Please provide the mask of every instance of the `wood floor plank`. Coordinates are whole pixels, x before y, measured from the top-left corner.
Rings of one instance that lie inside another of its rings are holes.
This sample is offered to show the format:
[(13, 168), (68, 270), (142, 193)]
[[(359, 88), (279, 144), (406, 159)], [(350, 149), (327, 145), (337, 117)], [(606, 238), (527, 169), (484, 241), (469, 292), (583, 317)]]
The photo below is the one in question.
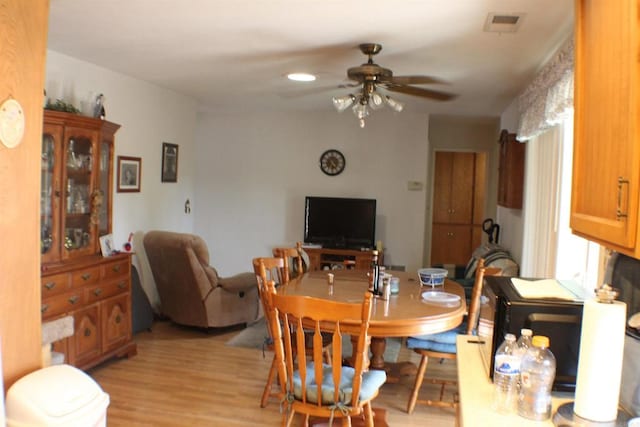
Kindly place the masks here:
[[(88, 372), (111, 397), (107, 413), (108, 427), (152, 426), (157, 427), (196, 426), (219, 426), (232, 427), (255, 426), (279, 426), (281, 422), (279, 403), (272, 399), (266, 408), (260, 408), (259, 402), (271, 362), (271, 353), (253, 349), (225, 346), (226, 341), (239, 332), (238, 327), (209, 334), (203, 330), (186, 328), (165, 321), (154, 323), (152, 331), (139, 333), (134, 337), (138, 347), (138, 354), (130, 359), (117, 359), (102, 364)], [(389, 426), (414, 426), (451, 427), (455, 425), (454, 411), (450, 409), (434, 408), (418, 405), (412, 415), (406, 414), (406, 404), (414, 378), (403, 378), (398, 384), (384, 384), (373, 406), (386, 409)], [(455, 363), (434, 363), (429, 364), (428, 375), (456, 379)], [(398, 359), (418, 362), (418, 355), (403, 347)], [(437, 396), (436, 387), (430, 384), (424, 384), (421, 396)]]

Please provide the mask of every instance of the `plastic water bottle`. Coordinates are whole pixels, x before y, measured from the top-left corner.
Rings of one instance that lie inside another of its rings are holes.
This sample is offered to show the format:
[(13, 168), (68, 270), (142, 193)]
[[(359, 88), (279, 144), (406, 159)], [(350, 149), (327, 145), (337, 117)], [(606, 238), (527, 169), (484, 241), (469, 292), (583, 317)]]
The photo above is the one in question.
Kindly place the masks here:
[(500, 345), (495, 354), (494, 373), (493, 379), (494, 385), (494, 392), (493, 407), (497, 412), (504, 413), (510, 413), (515, 411), (518, 394), (517, 388), (520, 372), (520, 359), (516, 352), (516, 337), (512, 334), (506, 334), (504, 342)]
[(549, 338), (545, 336), (534, 336), (532, 339), (532, 346), (523, 357), (521, 364), (521, 369), (520, 388), (518, 398), (518, 414), (523, 417), (534, 420), (545, 420), (551, 417), (551, 390), (555, 378), (556, 366), (556, 361), (554, 356), (549, 349)]
[(532, 337), (533, 333), (531, 329), (521, 328), (521, 334), (516, 343), (516, 351), (522, 360), (522, 358), (526, 353), (529, 348), (532, 347)]

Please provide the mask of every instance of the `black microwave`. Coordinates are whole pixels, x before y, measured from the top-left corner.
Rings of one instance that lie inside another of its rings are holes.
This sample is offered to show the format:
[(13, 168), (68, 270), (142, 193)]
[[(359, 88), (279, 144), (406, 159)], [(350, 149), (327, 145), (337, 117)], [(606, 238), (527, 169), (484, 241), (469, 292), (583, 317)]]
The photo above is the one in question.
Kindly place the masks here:
[(508, 332), (518, 337), (522, 328), (532, 329), (534, 335), (544, 335), (549, 337), (551, 351), (556, 359), (556, 376), (552, 390), (561, 391), (575, 391), (579, 351), (583, 305), (581, 300), (572, 301), (557, 299), (533, 299), (520, 297), (509, 277), (487, 276), (482, 291), (478, 332), (480, 339), (479, 349), (488, 375), (493, 378), (495, 352)]

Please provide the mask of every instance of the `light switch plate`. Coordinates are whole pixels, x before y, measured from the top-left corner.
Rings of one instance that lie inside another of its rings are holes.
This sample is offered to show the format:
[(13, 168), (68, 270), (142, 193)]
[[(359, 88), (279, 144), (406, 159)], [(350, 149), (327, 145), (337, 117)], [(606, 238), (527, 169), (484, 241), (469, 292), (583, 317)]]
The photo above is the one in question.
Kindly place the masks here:
[(407, 189), (410, 191), (421, 191), (423, 188), (423, 183), (419, 181), (408, 181), (407, 185)]

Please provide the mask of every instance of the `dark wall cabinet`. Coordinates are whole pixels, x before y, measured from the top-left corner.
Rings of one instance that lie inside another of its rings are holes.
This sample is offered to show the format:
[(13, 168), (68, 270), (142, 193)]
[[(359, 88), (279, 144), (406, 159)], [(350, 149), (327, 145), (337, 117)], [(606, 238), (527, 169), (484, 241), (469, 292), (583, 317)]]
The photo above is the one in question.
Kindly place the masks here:
[(506, 130), (502, 130), (500, 136), (499, 142), (500, 146), (499, 163), (498, 205), (508, 208), (515, 209), (522, 209), (523, 199), (524, 169), (526, 143), (521, 143), (516, 140), (516, 133), (510, 133)]

